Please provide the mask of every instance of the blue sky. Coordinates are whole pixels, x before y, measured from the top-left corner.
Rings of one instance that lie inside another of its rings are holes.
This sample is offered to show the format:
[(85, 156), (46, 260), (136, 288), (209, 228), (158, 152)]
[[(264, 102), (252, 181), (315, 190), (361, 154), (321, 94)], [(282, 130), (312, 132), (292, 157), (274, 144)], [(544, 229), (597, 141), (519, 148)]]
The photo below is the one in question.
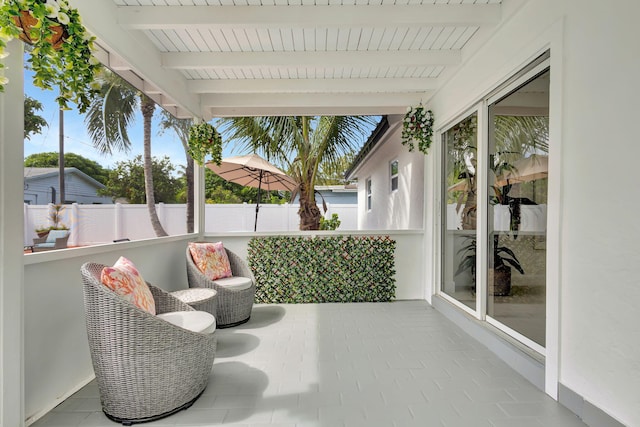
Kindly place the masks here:
[[(129, 131), (132, 147), (130, 153), (116, 152), (110, 156), (104, 156), (94, 149), (84, 123), (84, 115), (80, 115), (76, 110), (66, 110), (64, 114), (64, 153), (75, 153), (95, 161), (106, 167), (111, 168), (119, 161), (127, 160), (142, 152), (143, 130), (141, 113), (136, 113), (136, 119)], [(30, 72), (25, 69), (25, 94), (41, 102), (44, 108), (37, 113), (46, 120), (49, 126), (43, 129), (41, 134), (32, 136), (30, 140), (25, 140), (24, 147), (25, 157), (31, 154), (43, 152), (58, 152), (59, 146), (59, 110), (55, 99), (58, 93), (54, 90), (43, 90), (33, 86)], [(156, 157), (169, 156), (173, 165), (186, 165), (185, 155), (180, 141), (173, 131), (167, 131), (161, 136), (158, 131), (159, 116), (161, 110), (159, 106), (154, 117), (152, 133), (152, 156)], [(223, 156), (234, 155), (226, 148)]]

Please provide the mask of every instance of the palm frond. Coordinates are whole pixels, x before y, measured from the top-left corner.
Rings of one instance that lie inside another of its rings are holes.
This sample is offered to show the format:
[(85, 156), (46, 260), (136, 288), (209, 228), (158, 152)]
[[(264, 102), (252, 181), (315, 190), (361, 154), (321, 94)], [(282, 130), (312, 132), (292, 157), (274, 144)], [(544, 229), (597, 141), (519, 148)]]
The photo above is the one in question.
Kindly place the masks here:
[(106, 73), (100, 80), (102, 86), (98, 94), (92, 101), (85, 118), (85, 122), (91, 139), (96, 149), (104, 154), (110, 154), (114, 151), (130, 151), (131, 145), (128, 134), (128, 128), (135, 119), (135, 112), (138, 104), (137, 91), (117, 76), (111, 73)]

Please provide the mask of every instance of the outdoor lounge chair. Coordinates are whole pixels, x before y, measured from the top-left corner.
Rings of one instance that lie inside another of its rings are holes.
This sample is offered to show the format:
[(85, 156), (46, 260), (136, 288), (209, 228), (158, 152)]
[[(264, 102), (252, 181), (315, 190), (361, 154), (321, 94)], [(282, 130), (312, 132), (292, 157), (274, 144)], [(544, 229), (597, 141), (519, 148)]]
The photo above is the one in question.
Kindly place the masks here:
[(158, 419), (190, 407), (205, 389), (212, 369), (216, 347), (216, 334), (194, 332), (175, 325), (156, 315), (182, 311), (200, 313), (163, 290), (149, 285), (155, 304), (156, 316), (141, 309), (102, 284), (101, 280), (102, 264), (86, 263), (81, 267), (89, 348), (99, 390), (103, 412), (108, 418), (126, 425)]
[[(226, 328), (236, 326), (247, 322), (250, 318), (256, 290), (256, 282), (253, 274), (245, 261), (240, 258), (237, 254), (225, 248), (229, 261), (231, 267), (232, 277), (218, 280), (211, 280), (202, 273), (194, 262), (188, 247), (186, 248), (186, 259), (188, 283), (191, 288), (197, 287), (210, 288), (217, 291), (216, 308), (216, 322), (217, 328)], [(249, 287), (245, 289), (235, 289), (225, 284), (228, 280), (232, 281), (238, 278), (245, 278), (249, 279), (251, 283)]]
[(33, 238), (33, 252), (67, 248), (67, 244), (70, 234), (70, 230), (50, 230), (46, 237), (38, 238)]

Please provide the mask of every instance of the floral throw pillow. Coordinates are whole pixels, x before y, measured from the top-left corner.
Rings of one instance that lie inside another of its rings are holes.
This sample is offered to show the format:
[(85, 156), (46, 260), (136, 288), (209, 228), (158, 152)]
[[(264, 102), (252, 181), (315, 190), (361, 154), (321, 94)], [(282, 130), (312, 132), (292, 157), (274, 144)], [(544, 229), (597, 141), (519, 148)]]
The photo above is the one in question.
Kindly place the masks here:
[(215, 280), (232, 276), (230, 264), (227, 254), (223, 246), (222, 242), (210, 243), (198, 243), (190, 242), (188, 245), (193, 260), (198, 269), (210, 280)]
[(117, 294), (129, 301), (141, 309), (155, 315), (156, 314), (154, 298), (149, 288), (133, 263), (125, 257), (120, 257), (113, 267), (104, 267), (101, 274), (101, 282)]

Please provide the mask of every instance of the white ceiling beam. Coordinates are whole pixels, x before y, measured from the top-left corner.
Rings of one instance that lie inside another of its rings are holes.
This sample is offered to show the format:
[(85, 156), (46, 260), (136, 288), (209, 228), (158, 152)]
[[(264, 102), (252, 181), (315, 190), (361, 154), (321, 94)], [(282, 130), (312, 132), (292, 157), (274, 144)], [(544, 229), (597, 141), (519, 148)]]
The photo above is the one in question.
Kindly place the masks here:
[(374, 106), (379, 109), (399, 108), (405, 113), (407, 106), (425, 102), (430, 97), (432, 93), (424, 92), (400, 93), (375, 93), (357, 94), (337, 93), (333, 94), (321, 93), (312, 95), (296, 93), (274, 94), (259, 93), (229, 94), (202, 94), (201, 99), (203, 108), (221, 109), (228, 108), (273, 108), (277, 109), (286, 108), (330, 108), (338, 106), (345, 106), (353, 108), (361, 108)]
[(288, 52), (194, 52), (162, 53), (162, 64), (164, 68), (183, 70), (228, 68), (241, 67), (354, 67), (436, 66), (455, 65), (460, 64), (460, 51), (387, 51), (383, 53), (376, 51), (310, 51)]
[(297, 115), (316, 116), (322, 115), (331, 116), (379, 115), (402, 114), (406, 113), (406, 106), (382, 106), (362, 105), (358, 104), (356, 105), (342, 105), (329, 107), (317, 106), (282, 106), (275, 110), (271, 107), (249, 106), (242, 106), (212, 107), (208, 109), (205, 118), (208, 121), (216, 117), (237, 117), (260, 116), (293, 116)]
[(267, 6), (161, 6), (119, 7), (117, 21), (122, 27), (137, 30), (170, 29), (190, 28), (194, 29), (291, 27), (296, 28), (315, 26), (386, 26), (418, 25), (423, 26), (471, 26), (494, 25), (501, 21), (501, 4), (473, 4), (447, 5), (437, 4), (435, 5), (347, 5), (339, 6), (307, 5)]
[(135, 74), (145, 81), (162, 90), (164, 94), (172, 99), (184, 109), (190, 111), (192, 115), (198, 116), (202, 114), (198, 97), (188, 91), (185, 79), (179, 72), (165, 69), (161, 67), (161, 57), (157, 49), (147, 37), (140, 37), (138, 33), (123, 29), (114, 25), (117, 18), (117, 8), (113, 1), (90, 1), (71, 0), (72, 6), (78, 9), (88, 30), (97, 37), (98, 44), (105, 50), (121, 59), (119, 66), (124, 68), (126, 64), (132, 64)]
[(229, 80), (192, 80), (188, 82), (189, 90), (194, 93), (318, 93), (346, 93), (369, 92), (416, 92), (436, 89), (437, 79), (429, 78), (369, 78), (357, 79), (251, 79)]

